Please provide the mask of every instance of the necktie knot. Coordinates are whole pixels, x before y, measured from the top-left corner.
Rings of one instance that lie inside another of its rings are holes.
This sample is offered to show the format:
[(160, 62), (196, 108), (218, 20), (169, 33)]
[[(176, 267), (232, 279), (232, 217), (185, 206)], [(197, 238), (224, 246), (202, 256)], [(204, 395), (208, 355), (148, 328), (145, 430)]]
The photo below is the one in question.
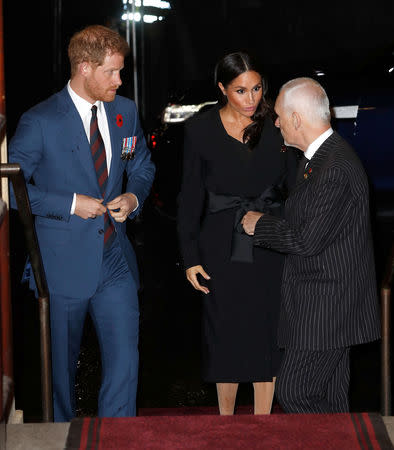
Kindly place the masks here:
[(297, 174), (296, 177), (296, 181), (298, 182), (302, 180), (307, 162), (309, 162), (309, 159), (305, 157), (304, 153), (298, 164)]
[(93, 105), (91, 109), (92, 113), (92, 116), (94, 119), (97, 115), (97, 106), (95, 105)]

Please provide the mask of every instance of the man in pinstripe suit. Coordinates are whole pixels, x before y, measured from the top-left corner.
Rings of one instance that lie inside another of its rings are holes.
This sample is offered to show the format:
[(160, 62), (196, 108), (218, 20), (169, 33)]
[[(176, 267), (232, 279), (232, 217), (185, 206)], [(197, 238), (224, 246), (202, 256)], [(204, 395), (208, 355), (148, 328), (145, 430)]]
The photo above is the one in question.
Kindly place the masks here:
[(282, 283), (282, 302), (279, 329), (279, 345), (285, 348), (285, 355), (277, 382), (277, 398), (287, 413), (331, 413), (348, 411), (349, 361), (349, 346), (379, 339), (380, 328), (369, 213), (367, 177), (354, 150), (330, 126), (329, 102), (323, 87), (313, 79), (299, 78), (290, 81), (282, 87), (275, 105), (277, 116), (276, 124), (288, 145), (296, 147), (304, 152), (297, 181), (286, 202), (284, 219), (257, 212), (248, 212), (242, 220), (246, 234), (254, 235), (254, 243), (287, 254)]

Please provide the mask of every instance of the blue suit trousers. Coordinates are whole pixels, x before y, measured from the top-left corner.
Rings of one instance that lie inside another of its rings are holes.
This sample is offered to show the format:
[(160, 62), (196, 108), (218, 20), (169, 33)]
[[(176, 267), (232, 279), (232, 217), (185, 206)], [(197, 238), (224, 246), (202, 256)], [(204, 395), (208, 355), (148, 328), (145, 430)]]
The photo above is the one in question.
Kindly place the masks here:
[(100, 348), (102, 367), (102, 383), (99, 395), (98, 413), (99, 417), (115, 417), (136, 416), (136, 395), (138, 375), (138, 351), (139, 309), (136, 285), (116, 238), (110, 249), (104, 251), (100, 280), (95, 293), (91, 298), (71, 298), (52, 294), (50, 300), (50, 311), (51, 327), (54, 416), (55, 422), (68, 422), (75, 416), (75, 378), (84, 323), (87, 312), (91, 315), (96, 331)]

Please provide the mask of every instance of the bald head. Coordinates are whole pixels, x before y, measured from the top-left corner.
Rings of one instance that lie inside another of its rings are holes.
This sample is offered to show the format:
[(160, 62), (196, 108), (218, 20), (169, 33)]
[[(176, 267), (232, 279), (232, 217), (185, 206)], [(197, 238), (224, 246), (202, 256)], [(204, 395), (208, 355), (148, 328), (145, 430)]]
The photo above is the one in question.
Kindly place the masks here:
[(297, 112), (312, 126), (316, 126), (318, 127), (328, 125), (330, 124), (330, 116), (329, 101), (326, 93), (323, 87), (315, 80), (311, 78), (304, 77), (294, 79), (284, 84), (280, 90), (280, 94), (282, 94), (283, 108), (289, 113)]
[(323, 87), (316, 81), (310, 78), (298, 78), (290, 81), (282, 86), (275, 104), (275, 110), (277, 117), (275, 124), (280, 129), (286, 143), (305, 151), (312, 142), (330, 127), (330, 118), (329, 101)]

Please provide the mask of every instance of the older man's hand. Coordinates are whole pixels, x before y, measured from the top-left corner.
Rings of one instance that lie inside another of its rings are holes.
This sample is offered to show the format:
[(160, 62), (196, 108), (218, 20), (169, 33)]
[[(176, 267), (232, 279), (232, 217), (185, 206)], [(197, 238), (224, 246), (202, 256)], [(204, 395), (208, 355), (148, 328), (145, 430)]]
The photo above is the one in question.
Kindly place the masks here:
[(250, 235), (254, 235), (256, 223), (264, 214), (260, 212), (254, 211), (248, 211), (244, 216), (241, 221), (241, 225), (242, 224), (246, 234)]

